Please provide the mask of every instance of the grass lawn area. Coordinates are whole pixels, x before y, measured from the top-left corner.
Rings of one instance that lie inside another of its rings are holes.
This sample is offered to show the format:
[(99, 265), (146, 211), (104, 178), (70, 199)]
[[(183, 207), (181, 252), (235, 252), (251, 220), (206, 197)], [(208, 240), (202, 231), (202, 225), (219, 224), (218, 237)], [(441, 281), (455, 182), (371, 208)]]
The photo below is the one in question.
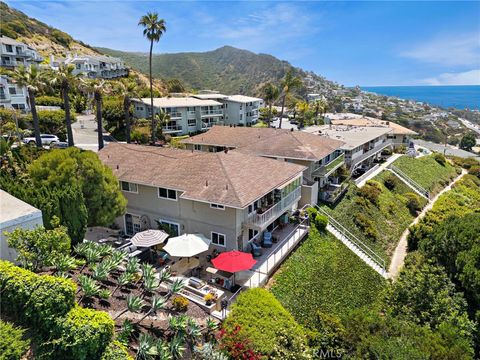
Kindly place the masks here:
[(392, 164), (397, 167), (413, 180), (426, 189), (435, 194), (442, 190), (450, 181), (458, 175), (455, 167), (447, 162), (445, 165), (442, 165), (435, 160), (433, 155), (429, 155), (418, 158), (413, 158), (406, 156), (402, 156)]
[(286, 309), (290, 311), (298, 322), (307, 325), (313, 320), (316, 312), (320, 311), (341, 316), (346, 314), (352, 309), (358, 308), (373, 302), (386, 283), (385, 280), (331, 234), (323, 234), (312, 228), (308, 237), (280, 268), (274, 277), (271, 291)]
[[(407, 207), (408, 200), (405, 194), (414, 192), (409, 187), (395, 176), (396, 184), (392, 190), (387, 189), (384, 185), (385, 178), (392, 176), (390, 172), (384, 171), (372, 179), (380, 186), (381, 191), (378, 198), (378, 203), (374, 204), (366, 200), (359, 194), (357, 186), (351, 186), (349, 190), (345, 196), (333, 209), (327, 206), (322, 206), (326, 211), (332, 214), (334, 218), (346, 227), (361, 240), (370, 247), (381, 257), (385, 259), (387, 266), (390, 262), (391, 256), (402, 234), (414, 218)], [(421, 207), (426, 206), (426, 200), (418, 196)]]

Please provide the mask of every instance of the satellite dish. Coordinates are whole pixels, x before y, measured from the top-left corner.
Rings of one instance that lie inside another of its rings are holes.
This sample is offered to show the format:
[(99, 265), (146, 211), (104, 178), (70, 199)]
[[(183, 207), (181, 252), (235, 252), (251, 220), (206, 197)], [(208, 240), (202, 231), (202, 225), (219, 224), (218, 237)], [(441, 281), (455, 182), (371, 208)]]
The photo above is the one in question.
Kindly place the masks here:
[(149, 217), (147, 215), (143, 215), (140, 217), (140, 221), (141, 231), (143, 231), (151, 228), (151, 223)]

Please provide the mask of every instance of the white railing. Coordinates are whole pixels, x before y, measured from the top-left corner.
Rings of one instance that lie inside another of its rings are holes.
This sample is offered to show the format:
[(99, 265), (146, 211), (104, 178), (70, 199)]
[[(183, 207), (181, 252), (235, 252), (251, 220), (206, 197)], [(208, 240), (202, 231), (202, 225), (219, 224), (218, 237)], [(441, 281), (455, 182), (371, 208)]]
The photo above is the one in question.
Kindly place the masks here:
[(419, 193), (426, 198), (429, 199), (430, 193), (429, 195), (429, 191), (424, 188), (412, 179), (401, 170), (397, 167), (392, 164), (388, 166), (389, 169), (401, 179), (408, 184)]
[(164, 132), (173, 131), (182, 131), (182, 126), (180, 125), (166, 125), (161, 127)]
[(380, 165), (378, 164), (376, 164), (376, 165), (367, 171), (362, 175), (356, 179), (354, 181), (357, 186), (365, 179), (369, 176), (376, 170), (378, 169)]
[(262, 227), (272, 220), (276, 219), (297, 201), (298, 201), (301, 196), (301, 187), (299, 186), (291, 192), (284, 198), (261, 214), (255, 213), (250, 214), (247, 219), (248, 223), (261, 227)]
[(201, 112), (201, 116), (216, 115), (223, 115), (223, 111), (221, 110), (202, 110)]
[(172, 112), (167, 114), (169, 115), (171, 119), (176, 118), (181, 118), (182, 116), (183, 115), (179, 112)]
[(355, 167), (368, 158), (376, 154), (381, 151), (388, 146), (394, 145), (391, 139), (389, 139), (377, 146), (369, 150), (358, 157), (354, 159), (352, 159), (351, 166), (351, 170), (352, 172), (355, 168)]

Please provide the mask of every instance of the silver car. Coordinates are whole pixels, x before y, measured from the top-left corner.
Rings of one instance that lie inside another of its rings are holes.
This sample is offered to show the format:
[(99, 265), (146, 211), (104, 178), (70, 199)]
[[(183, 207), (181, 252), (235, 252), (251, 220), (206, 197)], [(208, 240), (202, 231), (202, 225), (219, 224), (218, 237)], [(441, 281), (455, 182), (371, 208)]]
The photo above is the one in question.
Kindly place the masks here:
[[(48, 134), (40, 134), (42, 146), (43, 145), (50, 145), (53, 143), (59, 142), (60, 141), (58, 137), (56, 135)], [(35, 144), (36, 140), (35, 137), (27, 137), (23, 139), (23, 142), (26, 144)]]

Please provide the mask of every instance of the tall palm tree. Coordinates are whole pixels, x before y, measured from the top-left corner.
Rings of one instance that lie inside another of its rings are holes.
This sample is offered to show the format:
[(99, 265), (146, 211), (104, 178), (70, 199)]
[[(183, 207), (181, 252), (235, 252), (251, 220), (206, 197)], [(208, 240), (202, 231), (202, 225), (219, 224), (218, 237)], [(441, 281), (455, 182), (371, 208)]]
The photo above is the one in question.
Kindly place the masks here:
[(304, 101), (297, 103), (297, 110), (300, 116), (300, 127), (303, 127), (304, 125), (307, 113), (310, 109), (308, 102)]
[(156, 114), (155, 113), (156, 125), (160, 127), (157, 129), (154, 130), (159, 132), (161, 135), (163, 132), (163, 126), (168, 125), (169, 122), (171, 121), (170, 114), (161, 109), (160, 108), (160, 112)]
[(28, 99), (32, 115), (36, 146), (40, 148), (42, 147), (42, 141), (41, 143), (39, 120), (36, 108), (35, 95), (40, 89), (44, 88), (46, 84), (45, 73), (41, 71), (38, 67), (31, 65), (28, 67), (24, 67), (23, 65), (8, 73), (8, 75), (19, 87), (26, 87), (28, 95)]
[(292, 90), (301, 86), (302, 84), (302, 80), (298, 77), (294, 76), (292, 71), (291, 69), (287, 71), (287, 72), (281, 83), (282, 89), (282, 105), (279, 124), (279, 128), (281, 128), (283, 117), (286, 98), (290, 92)]
[(65, 117), (66, 123), (68, 142), (68, 146), (74, 146), (73, 131), (72, 133), (71, 119), (69, 98), (69, 94), (70, 90), (77, 86), (80, 76), (79, 74), (75, 75), (73, 72), (75, 68), (73, 65), (69, 65), (61, 64), (57, 71), (52, 71), (51, 79), (50, 84), (54, 87), (56, 87), (60, 89), (64, 104)]
[(153, 92), (152, 69), (152, 60), (153, 42), (159, 42), (161, 37), (166, 31), (166, 23), (164, 19), (160, 19), (158, 13), (154, 12), (149, 12), (140, 18), (138, 25), (143, 27), (143, 35), (150, 41), (149, 62), (149, 77), (150, 87), (151, 109), (151, 113), (152, 143), (155, 143), (156, 139), (155, 128), (155, 123), (153, 103)]
[(131, 124), (130, 117), (131, 97), (137, 92), (138, 86), (136, 82), (126, 79), (121, 79), (117, 84), (114, 90), (116, 94), (122, 96), (123, 100), (124, 117), (125, 117), (126, 142), (129, 143), (131, 142)]
[(272, 107), (273, 105), (280, 95), (280, 91), (278, 87), (271, 83), (268, 83), (262, 88), (265, 102), (269, 105), (268, 127), (270, 127), (272, 119)]
[(315, 117), (315, 124), (317, 124), (319, 114), (322, 115), (325, 113), (327, 107), (327, 103), (324, 99), (320, 99), (315, 101), (313, 106)]
[(93, 93), (93, 97), (95, 102), (96, 114), (97, 127), (98, 145), (98, 150), (102, 150), (104, 146), (103, 133), (102, 106), (102, 102), (103, 92), (107, 90), (106, 84), (104, 80), (98, 79), (83, 79), (81, 80), (83, 90), (89, 93)]

